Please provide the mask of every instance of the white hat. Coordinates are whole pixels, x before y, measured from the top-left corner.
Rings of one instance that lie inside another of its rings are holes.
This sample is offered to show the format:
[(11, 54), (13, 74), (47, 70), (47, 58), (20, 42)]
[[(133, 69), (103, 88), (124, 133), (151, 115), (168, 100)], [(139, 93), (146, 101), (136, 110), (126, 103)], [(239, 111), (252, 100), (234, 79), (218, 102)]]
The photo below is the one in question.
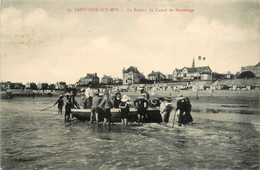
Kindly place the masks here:
[(176, 98), (176, 100), (184, 99), (183, 95), (179, 94)]
[(123, 95), (122, 99), (121, 100), (122, 102), (126, 102), (126, 101), (130, 100), (130, 97), (126, 96), (128, 95)]

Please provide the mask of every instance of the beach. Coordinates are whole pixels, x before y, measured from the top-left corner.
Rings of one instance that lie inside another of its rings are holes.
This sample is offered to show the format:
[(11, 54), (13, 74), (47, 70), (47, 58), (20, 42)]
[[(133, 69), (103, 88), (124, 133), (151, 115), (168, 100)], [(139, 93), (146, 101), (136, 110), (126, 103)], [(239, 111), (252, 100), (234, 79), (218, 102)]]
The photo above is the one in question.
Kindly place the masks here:
[[(54, 104), (58, 97), (15, 97), (9, 100), (1, 100), (1, 167), (4, 169), (82, 169), (83, 167), (87, 169), (187, 169), (191, 168), (198, 169), (259, 169), (259, 145), (260, 141), (259, 104), (259, 99), (255, 91), (241, 91), (240, 93), (231, 91), (217, 92), (215, 94), (216, 99), (210, 95), (200, 95), (198, 100), (193, 92), (182, 91), (183, 96), (190, 93), (192, 108), (192, 114), (194, 121), (193, 125), (182, 127), (175, 125), (173, 129), (170, 124), (165, 125), (154, 123), (147, 123), (139, 125), (132, 121), (127, 128), (123, 128), (118, 122), (113, 126), (107, 126), (92, 124), (88, 122), (82, 122), (75, 120), (70, 124), (64, 124), (64, 114), (58, 114), (56, 106), (42, 112), (40, 110)], [(127, 92), (123, 92), (133, 99), (139, 93)], [(75, 99), (79, 102), (82, 96), (78, 95)], [(172, 96), (174, 105), (175, 100), (173, 94)], [(163, 94), (159, 91), (156, 95)], [(236, 112), (243, 109), (243, 112)]]

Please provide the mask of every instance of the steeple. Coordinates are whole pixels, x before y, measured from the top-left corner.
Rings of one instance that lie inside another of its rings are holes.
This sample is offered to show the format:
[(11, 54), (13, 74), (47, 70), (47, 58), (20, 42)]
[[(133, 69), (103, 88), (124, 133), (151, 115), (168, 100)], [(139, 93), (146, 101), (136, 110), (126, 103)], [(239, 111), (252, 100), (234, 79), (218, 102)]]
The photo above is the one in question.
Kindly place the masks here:
[(193, 57), (192, 68), (196, 67), (195, 66), (195, 61)]

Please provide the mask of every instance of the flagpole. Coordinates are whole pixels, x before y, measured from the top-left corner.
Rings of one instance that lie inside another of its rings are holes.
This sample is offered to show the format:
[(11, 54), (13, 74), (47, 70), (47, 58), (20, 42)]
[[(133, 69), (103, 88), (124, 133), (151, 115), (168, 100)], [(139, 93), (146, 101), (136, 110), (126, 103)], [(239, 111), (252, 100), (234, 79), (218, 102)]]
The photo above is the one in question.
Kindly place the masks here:
[(196, 99), (198, 100), (198, 92), (199, 88), (198, 83), (198, 75), (197, 77), (197, 95)]
[[(197, 75), (197, 91), (196, 89), (197, 93), (196, 99), (198, 100), (199, 99), (198, 94), (199, 88), (198, 81), (199, 75)], [(201, 60), (201, 56), (198, 56), (198, 60)], [(198, 72), (198, 74), (199, 74), (199, 73)]]
[[(198, 71), (199, 76), (198, 74), (197, 77), (197, 96), (196, 98), (198, 101), (199, 97), (198, 95), (200, 94), (198, 94), (199, 92), (199, 86), (198, 82), (200, 81), (198, 81), (200, 74)], [(198, 56), (198, 60), (199, 60), (203, 59), (205, 62), (205, 57), (202, 58), (201, 56)]]

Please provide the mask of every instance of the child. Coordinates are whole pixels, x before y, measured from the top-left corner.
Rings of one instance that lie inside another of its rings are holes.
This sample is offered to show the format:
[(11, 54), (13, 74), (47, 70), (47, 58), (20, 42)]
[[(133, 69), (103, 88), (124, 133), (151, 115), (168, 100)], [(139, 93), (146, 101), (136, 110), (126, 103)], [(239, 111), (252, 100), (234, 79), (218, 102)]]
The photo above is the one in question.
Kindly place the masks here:
[(138, 97), (139, 98), (134, 101), (134, 105), (137, 110), (138, 120), (139, 125), (141, 121), (143, 124), (143, 118), (145, 117), (147, 119), (146, 111), (149, 106), (149, 104), (143, 93), (142, 95)]
[(122, 126), (127, 127), (128, 123), (129, 110), (129, 106), (127, 102), (129, 99), (129, 97), (125, 95), (124, 94), (121, 100), (121, 104), (120, 102), (119, 107), (121, 110), (121, 118)]
[(114, 108), (119, 108), (119, 106), (121, 102), (121, 93), (119, 92), (117, 92), (114, 97)]
[(70, 118), (71, 108), (72, 104), (71, 103), (71, 99), (69, 95), (65, 96), (67, 97), (67, 99), (65, 107), (65, 123), (68, 122), (70, 122)]
[(162, 122), (165, 123), (166, 122), (165, 119), (166, 121), (167, 111), (167, 105), (168, 105), (167, 101), (165, 101), (163, 97), (161, 97), (159, 98), (160, 102), (160, 113), (162, 118)]
[(106, 114), (104, 116), (104, 121), (103, 125), (106, 125), (107, 119), (109, 123), (110, 126), (111, 122), (113, 123), (111, 119), (111, 115), (112, 117), (110, 109), (113, 107), (112, 99), (110, 97), (108, 92), (105, 92), (105, 96), (104, 97), (99, 105), (99, 107), (104, 108), (106, 110)]

